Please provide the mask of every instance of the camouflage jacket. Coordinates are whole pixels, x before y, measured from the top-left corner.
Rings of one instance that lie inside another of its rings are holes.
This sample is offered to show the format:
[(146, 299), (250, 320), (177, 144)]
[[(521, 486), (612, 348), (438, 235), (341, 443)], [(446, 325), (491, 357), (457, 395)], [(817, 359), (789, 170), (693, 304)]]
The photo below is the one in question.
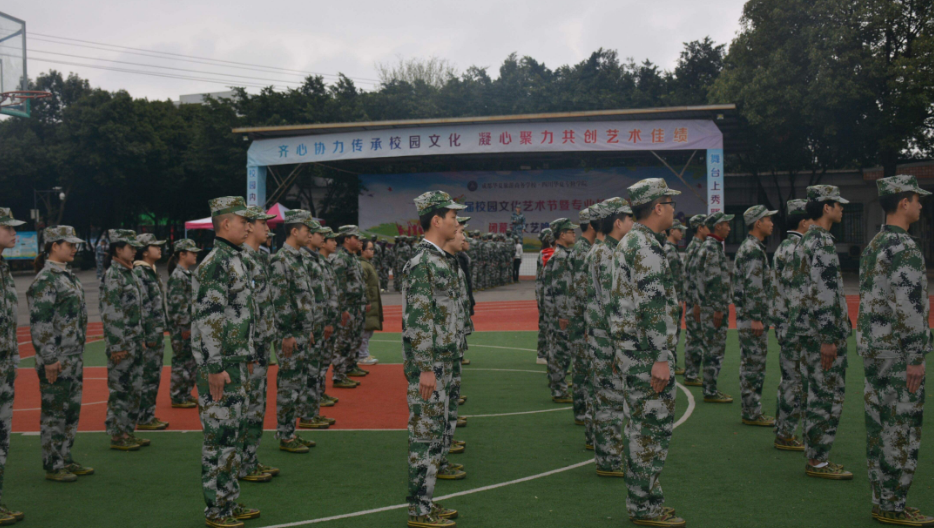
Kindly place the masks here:
[(794, 264), (794, 276), (788, 299), (791, 324), (789, 330), (790, 335), (805, 335), (817, 337), (822, 344), (834, 344), (841, 345), (850, 335), (852, 328), (848, 313), (839, 261), (835, 246), (835, 242), (830, 232), (817, 225), (812, 225), (800, 242), (801, 250), (796, 253)]
[(480, 258), (483, 267), (488, 267), (491, 265), (492, 247), (492, 242), (487, 240), (488, 241), (484, 241), (480, 244), (479, 251)]
[(194, 272), (193, 287), (194, 294), (192, 332), (192, 350), (197, 363), (210, 374), (220, 373), (230, 365), (251, 361), (255, 356), (254, 341), (257, 309), (252, 290), (252, 282), (242, 258), (242, 249), (222, 238), (215, 238), (215, 246)]
[(167, 316), (171, 327), (170, 332), (174, 340), (181, 340), (182, 331), (191, 331), (191, 311), (193, 294), (192, 285), (192, 272), (178, 265), (173, 271), (167, 282)]
[(30, 327), (33, 345), (35, 349), (37, 365), (46, 365), (55, 363), (65, 356), (82, 355), (84, 350), (88, 317), (84, 293), (81, 283), (71, 270), (60, 264), (46, 261), (44, 268), (37, 275), (27, 291), (26, 295), (30, 313)]
[(422, 372), (432, 371), (435, 361), (450, 361), (457, 357), (463, 336), (458, 333), (461, 327), (458, 318), (463, 309), (460, 286), (455, 267), (445, 253), (429, 241), (422, 241), (416, 247), (416, 255), (404, 266), (402, 331), (404, 360), (407, 365), (412, 365)]
[(642, 224), (636, 222), (628, 234), (620, 241), (614, 252), (612, 291), (613, 303), (608, 313), (610, 332), (617, 349), (633, 351), (655, 361), (671, 361), (676, 347), (676, 327), (675, 316), (678, 312), (674, 282), (664, 248), (664, 233), (657, 234)]
[(541, 310), (543, 300), (544, 286), (544, 281), (543, 283), (544, 275), (543, 255), (540, 251), (537, 257), (536, 266), (535, 293), (538, 306)]
[(571, 285), (573, 284), (573, 271), (571, 259), (571, 249), (557, 245), (553, 255), (546, 265), (544, 273), (544, 292), (543, 303), (545, 307), (545, 316), (557, 324), (557, 320), (562, 319), (573, 320), (574, 314), (573, 309)]
[(585, 260), (593, 245), (587, 239), (582, 236), (575, 244), (572, 248), (569, 259), (572, 271), (572, 282), (570, 286), (570, 296), (571, 310), (573, 314), (572, 323), (584, 329), (584, 313), (587, 302), (587, 287), (590, 282), (590, 278), (585, 264)]
[(701, 277), (698, 271), (696, 259), (700, 249), (703, 247), (703, 241), (693, 236), (688, 244), (684, 255), (683, 262), (684, 283), (683, 290), (685, 296), (684, 300), (689, 308), (699, 304), (697, 282)]
[(789, 316), (788, 291), (792, 284), (794, 268), (793, 261), (803, 235), (795, 231), (789, 231), (786, 239), (782, 241), (773, 256), (773, 285), (771, 318), (776, 330), (777, 337), (784, 338), (784, 332), (787, 328)]
[(276, 312), (277, 340), (293, 337), (304, 343), (315, 329), (316, 308), (313, 289), (302, 251), (286, 243), (277, 252), (271, 259), (270, 268), (270, 283), (274, 307)]
[(921, 365), (932, 348), (932, 337), (929, 321), (930, 306), (925, 259), (915, 240), (902, 228), (885, 224), (863, 252), (860, 262), (859, 282), (860, 286), (860, 308), (857, 323), (857, 346), (860, 355), (866, 358), (905, 358), (908, 365)]
[(673, 276), (675, 288), (677, 296), (677, 302), (681, 302), (685, 300), (685, 295), (684, 288), (685, 282), (684, 277), (684, 267), (680, 253), (676, 245), (666, 240), (664, 247), (671, 271)]
[(316, 309), (314, 314), (315, 332), (320, 333), (329, 323), (337, 318), (337, 302), (335, 289), (335, 298), (331, 298), (331, 290), (328, 285), (330, 273), (324, 269), (328, 265), (322, 255), (316, 251), (303, 249), (304, 262), (308, 271)]
[(472, 333), (473, 330), (470, 315), (470, 301), (467, 290), (466, 276), (458, 262), (456, 255), (447, 255), (450, 265), (457, 275), (459, 294), (461, 302), (459, 306), (459, 313), (457, 318), (459, 326), (457, 333), (461, 336), (462, 340), (461, 348), (459, 356), (463, 358), (463, 353), (467, 347), (466, 336)]
[(0, 256), (0, 361), (11, 358), (17, 363), (19, 359), (17, 335), (17, 324), (18, 298), (15, 285), (8, 262)]
[(759, 321), (767, 328), (770, 324), (770, 320), (773, 288), (772, 284), (773, 278), (765, 247), (757, 238), (748, 234), (747, 237), (740, 246), (735, 256), (732, 277), (733, 292), (732, 297), (736, 312), (738, 328), (751, 328), (751, 321)]
[[(276, 316), (276, 311), (270, 277), (271, 273), (270, 255), (261, 250), (255, 250), (247, 244), (242, 244), (241, 257), (251, 282), (254, 301), (256, 307), (254, 335), (260, 346), (253, 346), (257, 355), (271, 353), (271, 344), (275, 342), (277, 337)], [(256, 360), (269, 360), (257, 356)]]
[(399, 243), (394, 250), (394, 259), (395, 267), (401, 276), (402, 271), (405, 265), (411, 257), (411, 247), (405, 243)]
[(587, 298), (587, 303), (584, 315), (588, 332), (596, 337), (609, 338), (609, 330), (608, 315), (612, 301), (611, 294), (612, 288), (614, 252), (619, 242), (611, 237), (607, 236), (604, 241), (593, 245), (585, 260), (585, 267), (588, 273)]
[(356, 257), (343, 248), (337, 248), (333, 269), (337, 282), (339, 305), (343, 308), (358, 308), (366, 305), (366, 286), (363, 277), (362, 267)]
[(144, 340), (142, 321), (142, 306), (144, 293), (136, 274), (130, 269), (114, 260), (104, 276), (100, 289), (99, 306), (106, 343), (107, 356), (115, 352), (126, 351), (131, 352), (136, 351), (141, 347)]
[[(335, 310), (333, 316), (332, 322), (339, 322), (343, 310), (339, 303), (338, 284), (334, 271), (335, 261), (337, 257), (336, 253), (331, 253), (327, 258), (323, 259), (325, 266), (323, 269), (327, 278), (329, 305), (333, 306)], [(401, 279), (401, 272), (401, 268), (399, 272)]]
[(141, 261), (136, 261), (134, 265), (134, 271), (139, 281), (142, 293), (142, 321), (144, 341), (148, 343), (155, 342), (161, 344), (166, 325), (165, 290), (162, 280), (153, 267)]
[(696, 259), (696, 270), (698, 274), (696, 282), (697, 292), (697, 299), (702, 308), (710, 309), (727, 314), (731, 300), (731, 290), (729, 264), (725, 253), (724, 244), (712, 236), (708, 236), (703, 245), (699, 250)]

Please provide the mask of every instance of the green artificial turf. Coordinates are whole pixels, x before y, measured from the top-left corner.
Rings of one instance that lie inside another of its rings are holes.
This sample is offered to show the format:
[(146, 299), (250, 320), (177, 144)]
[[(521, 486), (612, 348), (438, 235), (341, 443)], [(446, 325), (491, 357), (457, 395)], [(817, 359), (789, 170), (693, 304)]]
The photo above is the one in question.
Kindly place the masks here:
[[(694, 527), (808, 527), (873, 526), (865, 463), (865, 436), (862, 401), (862, 363), (851, 346), (844, 413), (831, 459), (855, 472), (855, 480), (843, 483), (804, 477), (804, 454), (773, 450), (771, 428), (744, 427), (740, 422), (737, 336), (731, 330), (719, 387), (737, 399), (732, 405), (703, 404), (700, 388), (689, 387), (697, 406), (692, 416), (675, 431), (662, 481), (667, 500)], [(80, 433), (74, 449), (75, 458), (98, 472), (71, 485), (43, 481), (39, 437), (14, 434), (4, 480), (3, 503), (26, 512), (26, 526), (163, 527), (203, 526), (200, 469), (200, 433), (149, 433), (154, 445), (134, 454), (110, 451), (106, 434)], [(535, 352), (536, 340), (536, 332), (491, 332), (472, 335), (462, 392), (470, 398), (461, 410), (470, 424), (455, 436), (468, 442), (467, 452), (451, 459), (466, 465), (467, 480), (437, 482), (436, 497), (536, 475), (591, 459), (593, 453), (583, 450), (583, 427), (573, 425), (571, 410), (487, 418), (479, 415), (567, 408), (550, 402), (544, 366), (535, 364)], [(278, 452), (271, 432), (266, 432), (260, 450), (261, 462), (282, 468), (282, 475), (269, 484), (242, 483), (242, 501), (263, 511), (260, 519), (246, 522), (249, 528), (291, 523), (403, 504), (406, 496), (406, 431), (334, 431), (301, 433), (319, 443), (307, 456)], [(578, 468), (529, 481), (449, 499), (444, 505), (460, 510), (459, 526), (487, 528), (504, 526), (569, 527), (631, 526), (625, 511), (625, 481), (597, 477), (592, 463)], [(908, 502), (926, 512), (934, 512), (934, 447), (923, 440), (919, 466)], [(320, 523), (332, 527), (405, 526), (405, 508)], [(399, 334), (378, 333), (371, 342), (371, 353), (383, 363), (401, 363)], [(773, 414), (778, 380), (777, 347), (772, 339), (763, 399), (766, 413)], [(88, 344), (87, 364), (104, 364), (101, 343)], [(687, 409), (687, 397), (678, 390), (677, 416)]]

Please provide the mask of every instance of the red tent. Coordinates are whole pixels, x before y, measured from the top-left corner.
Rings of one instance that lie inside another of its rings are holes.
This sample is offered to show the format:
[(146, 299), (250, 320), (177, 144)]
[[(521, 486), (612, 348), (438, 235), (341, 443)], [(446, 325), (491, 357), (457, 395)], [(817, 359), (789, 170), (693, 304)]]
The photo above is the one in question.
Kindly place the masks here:
[[(265, 212), (269, 215), (273, 215), (276, 217), (268, 220), (267, 224), (273, 228), (284, 222), (283, 214), (290, 209), (279, 203), (277, 203)], [(211, 217), (185, 222), (185, 230), (193, 230), (202, 229), (213, 230), (213, 226), (211, 221)], [(321, 220), (316, 218), (319, 222)]]

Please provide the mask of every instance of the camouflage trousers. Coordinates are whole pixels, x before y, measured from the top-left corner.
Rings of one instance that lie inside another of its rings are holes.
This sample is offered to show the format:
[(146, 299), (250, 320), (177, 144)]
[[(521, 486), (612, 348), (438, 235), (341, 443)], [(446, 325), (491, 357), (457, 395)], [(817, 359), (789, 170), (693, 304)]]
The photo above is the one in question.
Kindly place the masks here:
[(700, 334), (702, 342), (703, 358), (702, 364), (703, 368), (703, 393), (705, 397), (715, 396), (718, 392), (717, 383), (725, 352), (727, 333), (729, 322), (726, 314), (719, 329), (715, 328), (713, 322), (714, 310), (707, 308), (701, 308)]
[(546, 358), (547, 352), (547, 341), (546, 328), (544, 318), (544, 313), (540, 302), (538, 302), (538, 327), (539, 329), (537, 339), (537, 358)]
[[(447, 403), (448, 414), (443, 439), (443, 450), (442, 461), (445, 462), (451, 448), (458, 417), (458, 411), (459, 407), (458, 403), (460, 396), (462, 366), (461, 361), (463, 357), (463, 351), (458, 358), (451, 365), (451, 386), (448, 394)], [(466, 344), (463, 349), (466, 350)]]
[(478, 266), (475, 260), (471, 261), (470, 269), (471, 283), (474, 289), (479, 288), (478, 277)]
[(277, 396), (276, 400), (277, 416), (277, 427), (276, 438), (280, 440), (288, 440), (294, 436), (296, 427), (296, 419), (303, 410), (305, 388), (307, 384), (306, 379), (308, 358), (311, 354), (308, 339), (296, 338), (297, 345), (288, 358), (279, 349), (277, 352), (278, 371), (277, 376)]
[(408, 383), (407, 400), (409, 409), (408, 432), (408, 494), (407, 498), (409, 515), (425, 515), (430, 514), (437, 474), (444, 452), (444, 435), (449, 419), (449, 397), (453, 376), (453, 359), (434, 362), (433, 367), (437, 383), (436, 389), (427, 401), (419, 393), (419, 382), (420, 372), (417, 366), (408, 361), (405, 366), (405, 372)]
[(37, 366), (41, 398), (40, 437), (42, 448), (43, 469), (48, 473), (59, 471), (72, 462), (71, 449), (75, 440), (81, 409), (83, 381), (83, 356), (80, 354), (61, 356), (61, 371), (55, 383), (49, 383), (46, 377), (44, 366)]
[(622, 457), (624, 445), (622, 435), (622, 425), (629, 411), (626, 407), (624, 379), (619, 370), (614, 370), (615, 356), (612, 342), (606, 335), (596, 336), (600, 331), (592, 329), (587, 341), (593, 357), (592, 380), (591, 385), (593, 392), (593, 429), (596, 469), (603, 471), (611, 471), (620, 470), (623, 466)]
[(208, 373), (203, 369), (199, 369), (197, 380), (200, 416), (204, 434), (202, 453), (202, 487), (206, 505), (205, 516), (211, 519), (217, 519), (231, 516), (236, 507), (240, 492), (238, 476), (240, 469), (244, 430), (244, 413), (248, 404), (246, 390), (244, 381), (248, 378), (247, 369), (245, 363), (236, 363), (227, 366), (226, 371), (232, 381), (224, 386), (224, 396), (218, 401), (214, 401), (210, 394)]
[(162, 374), (164, 359), (164, 342), (161, 335), (156, 346), (151, 348), (144, 344), (142, 350), (142, 387), (139, 416), (139, 423), (151, 423), (155, 418), (156, 401)]
[(393, 273), (393, 290), (400, 293), (402, 284), (402, 272), (401, 268), (394, 268)]
[(868, 473), (872, 495), (872, 503), (885, 511), (901, 512), (905, 509), (907, 497), (917, 467), (921, 436), (923, 409), (925, 398), (925, 384), (923, 380), (919, 389), (913, 394), (908, 391), (906, 376), (907, 362), (900, 358), (886, 358), (870, 359), (864, 358), (865, 379), (864, 388), (865, 416), (866, 420)]
[[(320, 401), (323, 394), (326, 381), (326, 370), (330, 363), (329, 348), (325, 342), (322, 331), (314, 333), (315, 343), (310, 345), (306, 365), (302, 395), (302, 405), (300, 417), (310, 420), (320, 416)], [(322, 364), (324, 369), (322, 374)]]
[(761, 398), (765, 376), (768, 339), (768, 327), (765, 328), (761, 336), (755, 336), (751, 328), (751, 321), (740, 319), (737, 323), (740, 348), (740, 363), (739, 374), (742, 405), (742, 418), (752, 420), (759, 418), (762, 414)]
[(351, 315), (346, 326), (338, 325), (335, 329), (336, 336), (335, 345), (335, 368), (332, 376), (334, 381), (338, 381), (347, 377), (348, 373), (356, 366), (357, 352), (361, 346), (363, 330), (365, 326), (365, 311), (363, 306), (346, 308)]
[(489, 279), (489, 270), (487, 266), (482, 260), (477, 267), (478, 269), (478, 283), (478, 289), (483, 290), (490, 288)]
[(3, 481), (5, 466), (9, 451), (13, 411), (15, 381), (17, 374), (17, 362), (11, 357), (13, 352), (0, 352), (4, 357), (0, 362), (0, 499), (2, 499)]
[(389, 278), (389, 268), (381, 266), (378, 272), (379, 282), (381, 290), (388, 290)]
[(801, 419), (802, 403), (806, 397), (805, 390), (803, 386), (803, 374), (800, 344), (796, 339), (786, 336), (783, 328), (776, 328), (776, 334), (779, 338), (781, 349), (779, 360), (781, 378), (777, 391), (777, 406), (774, 431), (777, 437), (784, 439), (793, 437)]
[[(320, 369), (318, 375), (318, 387), (320, 387), (322, 397), (326, 393), (327, 372), (330, 367), (335, 364), (336, 358), (335, 346), (336, 336), (332, 334), (329, 339), (323, 342), (322, 356), (322, 361), (320, 365)], [(331, 323), (335, 329), (339, 327), (338, 322)]]
[(247, 377), (244, 389), (246, 396), (243, 412), (243, 432), (240, 476), (244, 476), (253, 472), (259, 463), (257, 453), (261, 441), (267, 404), (269, 352), (261, 353), (261, 358), (252, 364), (252, 373), (247, 366)]
[(585, 445), (594, 445), (593, 428), (593, 396), (592, 375), (593, 362), (587, 340), (585, 329), (582, 324), (572, 324), (572, 328), (569, 329), (573, 368), (572, 373), (573, 384), (572, 393), (574, 420), (585, 424)]
[(642, 519), (658, 516), (665, 501), (659, 478), (665, 463), (672, 434), (675, 412), (675, 379), (673, 362), (669, 361), (670, 377), (668, 384), (659, 395), (651, 387), (651, 370), (657, 356), (655, 351), (621, 351), (617, 352), (617, 363), (624, 373), (625, 397), (630, 414), (625, 430), (625, 478), (628, 490), (627, 509), (631, 518)]
[(197, 365), (192, 352), (190, 340), (183, 340), (180, 335), (172, 335), (172, 342), (173, 355), (171, 360), (170, 393), (172, 403), (183, 403), (193, 399), (192, 392), (194, 387), (197, 370)]
[(685, 324), (686, 330), (685, 335), (684, 358), (685, 370), (684, 379), (698, 379), (703, 362), (703, 346), (702, 333), (700, 330), (700, 323), (696, 322), (693, 316), (693, 306), (686, 306)]
[(567, 373), (571, 363), (572, 357), (571, 343), (568, 329), (563, 331), (557, 326), (551, 329), (549, 340), (549, 353), (547, 359), (547, 363), (550, 390), (553, 397), (567, 396), (568, 390), (566, 381)]
[(846, 343), (839, 347), (837, 357), (829, 371), (824, 371), (821, 365), (820, 343), (818, 338), (810, 336), (798, 336), (801, 344), (803, 370), (805, 374), (804, 384), (807, 389), (807, 398), (804, 404), (804, 440), (807, 458), (822, 462), (827, 461), (834, 441), (842, 410), (845, 393), (845, 377), (847, 365)]
[(128, 356), (116, 363), (108, 354), (108, 386), (109, 392), (107, 413), (105, 421), (105, 425), (108, 435), (115, 436), (130, 435), (134, 433), (136, 426), (139, 422), (139, 412), (141, 399), (143, 370), (142, 343), (139, 343), (133, 350), (129, 350)]

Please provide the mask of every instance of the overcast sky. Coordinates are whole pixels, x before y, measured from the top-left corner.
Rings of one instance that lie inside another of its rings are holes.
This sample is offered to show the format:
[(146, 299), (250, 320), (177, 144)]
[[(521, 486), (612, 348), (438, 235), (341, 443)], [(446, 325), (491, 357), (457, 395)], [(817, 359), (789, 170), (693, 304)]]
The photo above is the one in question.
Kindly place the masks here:
[[(487, 66), (495, 78), (502, 60), (511, 52), (534, 57), (551, 68), (581, 61), (599, 47), (617, 50), (622, 57), (647, 58), (666, 69), (672, 69), (685, 42), (710, 37), (718, 43), (729, 43), (738, 30), (744, 0), (621, 0), (599, 1), (506, 0), (430, 1), (357, 0), (350, 2), (310, 0), (301, 1), (109, 0), (3, 0), (0, 11), (27, 21), (30, 58), (218, 80), (207, 71), (228, 74), (219, 84), (198, 80), (157, 77), (34, 60), (29, 60), (30, 77), (53, 68), (87, 77), (93, 86), (111, 90), (126, 89), (135, 97), (177, 100), (180, 94), (223, 91), (232, 74), (259, 79), (241, 79), (245, 84), (290, 86), (282, 81), (301, 82), (301, 73), (254, 71), (228, 65), (191, 63), (174, 58), (146, 57), (130, 50), (106, 51), (99, 43), (330, 75), (341, 72), (353, 78), (362, 88), (372, 88), (377, 77), (375, 64), (405, 58), (437, 56), (448, 60), (461, 71), (472, 65)], [(48, 42), (50, 36), (87, 41)], [(165, 66), (162, 70), (137, 64)]]

